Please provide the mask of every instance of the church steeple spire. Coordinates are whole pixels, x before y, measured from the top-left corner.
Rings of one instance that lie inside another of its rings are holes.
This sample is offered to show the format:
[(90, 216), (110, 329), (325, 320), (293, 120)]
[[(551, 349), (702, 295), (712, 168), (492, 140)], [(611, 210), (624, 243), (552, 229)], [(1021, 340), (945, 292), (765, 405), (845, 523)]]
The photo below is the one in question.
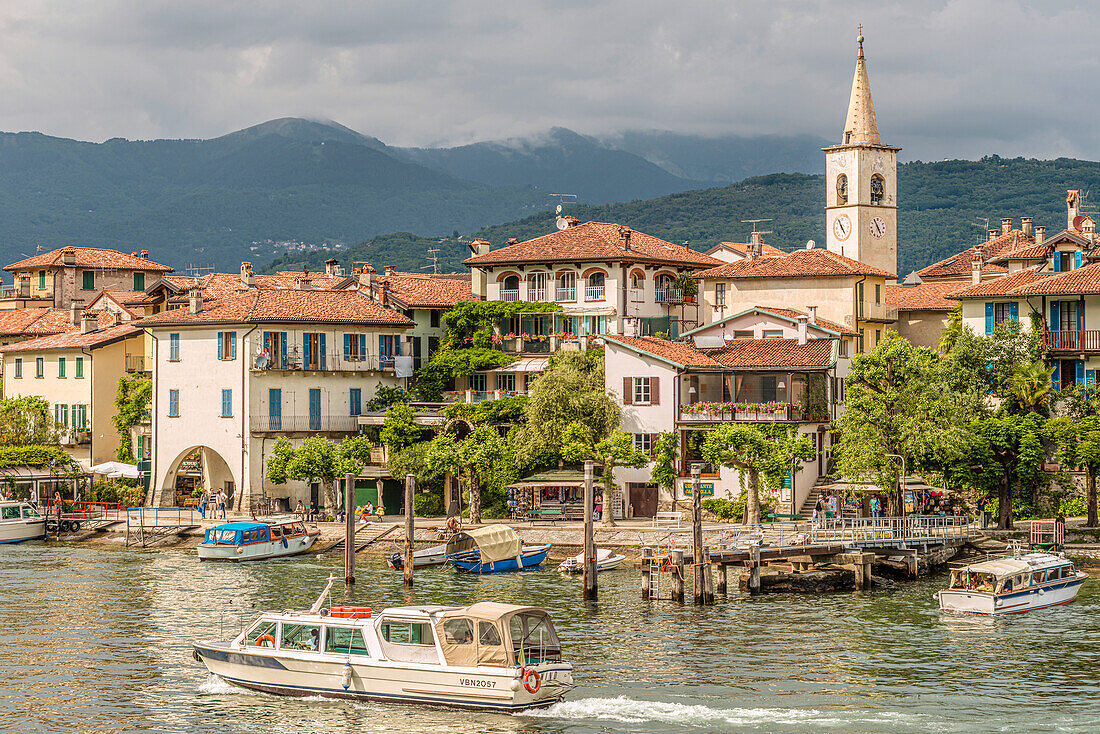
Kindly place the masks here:
[(857, 39), (858, 45), (858, 54), (843, 138), (843, 144), (863, 144), (882, 145), (877, 124), (863, 50), (864, 36), (860, 34)]

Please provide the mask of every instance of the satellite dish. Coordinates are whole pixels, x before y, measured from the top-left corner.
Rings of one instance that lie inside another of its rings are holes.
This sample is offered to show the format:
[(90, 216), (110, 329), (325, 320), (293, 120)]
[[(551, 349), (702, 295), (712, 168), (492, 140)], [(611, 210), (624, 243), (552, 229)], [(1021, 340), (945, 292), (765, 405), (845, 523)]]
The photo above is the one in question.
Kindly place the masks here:
[(562, 216), (558, 216), (556, 220), (556, 228), (559, 230), (564, 230), (568, 228), (569, 224), (568, 220)]
[(814, 249), (816, 245), (815, 241), (811, 239), (807, 241), (806, 245), (806, 249)]

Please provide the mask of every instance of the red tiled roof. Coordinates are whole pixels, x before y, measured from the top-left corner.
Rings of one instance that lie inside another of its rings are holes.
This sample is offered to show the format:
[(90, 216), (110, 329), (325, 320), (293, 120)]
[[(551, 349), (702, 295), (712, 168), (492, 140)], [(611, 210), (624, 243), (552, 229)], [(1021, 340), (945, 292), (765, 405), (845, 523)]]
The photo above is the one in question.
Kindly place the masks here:
[(983, 274), (994, 275), (1008, 271), (999, 265), (990, 265), (991, 261), (1005, 254), (1034, 244), (1033, 238), (1026, 235), (1020, 230), (1014, 229), (994, 239), (966, 249), (955, 255), (921, 269), (917, 273), (924, 280), (968, 276), (972, 271), (972, 261), (979, 255), (983, 262)]
[(66, 247), (37, 255), (6, 266), (3, 270), (12, 271), (19, 269), (62, 266), (62, 252), (72, 250), (75, 254), (75, 267), (88, 268), (103, 268), (146, 271), (171, 272), (173, 268), (138, 256), (108, 249), (88, 247)]
[(0, 347), (0, 351), (5, 353), (14, 352), (42, 351), (53, 349), (63, 349), (98, 348), (141, 333), (141, 329), (134, 326), (130, 323), (124, 323), (116, 326), (109, 326), (90, 333), (84, 334), (77, 328), (69, 332), (37, 338)]
[[(71, 324), (71, 314), (68, 309), (50, 308), (38, 308), (34, 309), (22, 309), (10, 311), (0, 311), (0, 336), (25, 336), (36, 337), (78, 331), (79, 327)], [(111, 325), (111, 315), (104, 310), (95, 311), (100, 330)]]
[(947, 294), (951, 293), (959, 289), (960, 284), (956, 281), (938, 281), (909, 286), (898, 284), (887, 284), (886, 288), (885, 301), (887, 305), (894, 306), (900, 311), (928, 310), (933, 311), (949, 311), (956, 307), (957, 303), (946, 298)]
[(782, 257), (766, 256), (738, 261), (695, 273), (698, 278), (774, 278), (797, 277), (829, 277), (859, 275), (867, 275), (894, 278), (895, 274), (881, 270), (825, 249), (816, 248), (796, 250)]
[(947, 297), (953, 300), (961, 300), (969, 298), (980, 298), (1013, 295), (1019, 287), (1047, 278), (1049, 274), (1040, 272), (1043, 265), (1041, 264), (1026, 268), (1016, 273), (959, 289), (948, 293)]
[(1050, 255), (1050, 245), (1045, 244), (1029, 245), (1007, 253), (1002, 254), (989, 261), (996, 264), (1005, 263), (1011, 260), (1044, 260)]
[[(706, 251), (708, 255), (724, 247), (735, 251), (746, 256), (752, 245), (748, 243), (726, 242), (721, 242), (720, 244), (713, 247)], [(783, 256), (788, 253), (774, 246), (765, 243), (761, 245), (761, 251), (763, 255)]]
[(1059, 273), (1047, 273), (1045, 277), (1022, 285), (1013, 292), (1014, 295), (1066, 295), (1095, 294), (1100, 293), (1100, 263), (1093, 263), (1070, 271)]
[(105, 289), (100, 293), (111, 298), (121, 305), (141, 305), (154, 303), (158, 298), (143, 291), (121, 290), (115, 290)]
[[(481, 255), (472, 256), (463, 262), (468, 266), (545, 262), (620, 261), (661, 263), (682, 267), (712, 267), (723, 262), (704, 254), (613, 223), (587, 222), (529, 240), (505, 246)], [(630, 231), (629, 250), (625, 249), (623, 232)]]
[[(757, 310), (764, 311), (786, 317), (792, 319), (796, 319), (800, 316), (804, 317), (808, 317), (808, 313), (794, 309), (790, 309), (766, 306), (757, 306)], [(850, 328), (823, 318), (817, 316), (816, 325), (850, 336), (858, 336), (858, 332)]]
[(655, 356), (680, 366), (701, 369), (742, 369), (780, 367), (815, 367), (826, 368), (833, 365), (833, 339), (808, 339), (805, 344), (799, 344), (797, 339), (743, 339), (727, 341), (724, 347), (712, 349), (699, 349), (689, 342), (672, 342), (650, 337), (636, 337), (604, 336), (605, 340), (623, 345), (634, 350)]
[(389, 294), (402, 305), (412, 308), (451, 307), (462, 301), (474, 300), (469, 274), (457, 274), (465, 277), (454, 277), (454, 275), (435, 275), (416, 273), (391, 272), (376, 279), (380, 282), (386, 282)]
[(414, 326), (414, 322), (401, 314), (372, 302), (358, 292), (307, 290), (257, 289), (215, 299), (209, 302), (204, 299), (203, 310), (197, 314), (191, 314), (188, 308), (173, 309), (149, 316), (136, 323), (146, 327), (167, 324), (238, 323), (267, 322), (357, 324), (381, 325), (403, 328)]

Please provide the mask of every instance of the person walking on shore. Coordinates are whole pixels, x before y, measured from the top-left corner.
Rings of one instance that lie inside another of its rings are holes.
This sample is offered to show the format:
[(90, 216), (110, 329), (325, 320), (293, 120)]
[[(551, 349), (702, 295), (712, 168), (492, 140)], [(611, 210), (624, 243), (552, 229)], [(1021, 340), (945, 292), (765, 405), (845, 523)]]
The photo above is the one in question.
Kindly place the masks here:
[(823, 498), (819, 496), (815, 505), (813, 515), (813, 522), (814, 526), (818, 526), (824, 520), (825, 506)]
[(988, 515), (986, 509), (988, 500), (984, 494), (979, 494), (977, 501), (977, 509), (978, 511), (982, 529), (987, 529), (988, 525)]
[(226, 504), (227, 496), (224, 492), (224, 490), (219, 490), (216, 497), (217, 499), (217, 509), (221, 516), (221, 519), (226, 519)]
[(32, 486), (30, 493), (29, 502), (35, 509), (38, 509), (38, 502), (39, 500), (37, 487)]
[(202, 518), (205, 519), (205, 514), (209, 501), (209, 492), (204, 489), (201, 495), (199, 504), (198, 508)]

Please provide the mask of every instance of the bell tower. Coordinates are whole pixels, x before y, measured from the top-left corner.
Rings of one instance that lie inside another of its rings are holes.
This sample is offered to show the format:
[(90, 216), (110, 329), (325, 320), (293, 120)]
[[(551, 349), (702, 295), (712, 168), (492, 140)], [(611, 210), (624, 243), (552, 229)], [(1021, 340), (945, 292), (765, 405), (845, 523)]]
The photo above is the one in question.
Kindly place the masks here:
[(844, 132), (840, 144), (822, 149), (826, 156), (826, 201), (827, 249), (891, 273), (897, 273), (897, 153), (902, 149), (882, 144), (877, 124), (863, 49), (864, 36), (858, 35), (858, 52)]

